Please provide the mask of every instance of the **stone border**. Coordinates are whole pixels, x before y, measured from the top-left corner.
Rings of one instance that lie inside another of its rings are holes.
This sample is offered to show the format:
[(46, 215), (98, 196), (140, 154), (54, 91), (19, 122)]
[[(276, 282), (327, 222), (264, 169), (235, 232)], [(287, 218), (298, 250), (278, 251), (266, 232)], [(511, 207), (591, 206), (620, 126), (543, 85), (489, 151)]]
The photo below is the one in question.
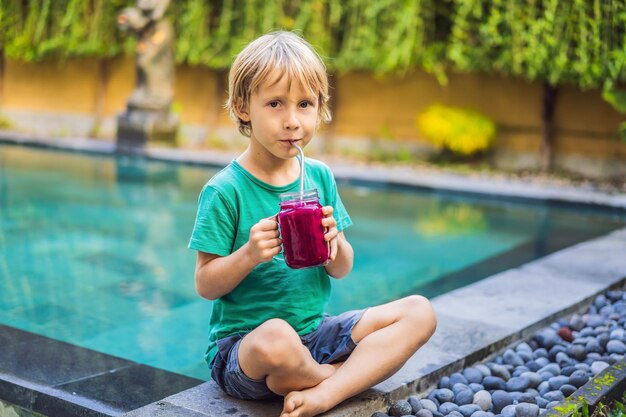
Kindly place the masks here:
[(589, 416), (600, 403), (606, 405), (610, 405), (610, 401), (619, 400), (620, 395), (626, 390), (626, 361), (622, 361), (607, 368), (590, 380), (562, 402), (547, 413), (547, 417), (571, 417), (575, 415), (581, 416), (580, 412), (584, 401), (588, 406)]
[[(497, 274), (471, 285), (434, 298), (433, 304), (438, 316), (438, 328), (433, 338), (392, 377), (364, 393), (345, 402), (324, 415), (328, 417), (349, 416), (361, 416), (386, 409), (391, 402), (417, 392), (423, 392), (442, 376), (456, 371), (488, 357), (507, 345), (525, 338), (557, 318), (583, 309), (599, 294), (611, 288), (623, 286), (626, 273), (626, 227), (605, 236), (575, 245), (530, 263)], [(607, 205), (621, 211), (626, 208), (626, 198), (587, 192), (562, 192), (544, 189), (541, 193), (533, 192), (535, 186), (525, 185), (496, 187), (485, 181), (478, 183), (470, 179), (457, 178), (452, 181), (421, 181), (412, 179), (416, 172), (388, 173), (369, 168), (360, 169), (352, 167), (350, 171), (338, 172), (338, 178), (355, 178), (362, 181), (426, 188), (441, 188), (465, 194), (491, 194), (508, 190), (504, 195), (522, 199), (572, 203), (592, 206)], [(236, 400), (225, 396), (213, 382), (207, 382), (125, 414), (127, 416), (154, 416), (164, 415), (217, 417), (227, 415), (276, 416), (281, 408), (280, 402), (253, 402)], [(147, 158), (205, 165), (222, 165), (233, 159), (231, 154), (211, 154), (185, 151), (156, 149), (145, 152)], [(57, 142), (17, 138), (0, 137), (0, 142), (25, 144), (36, 146), (96, 153), (113, 153), (113, 144), (83, 140), (84, 148), (71, 140), (63, 141), (72, 146), (61, 146)]]

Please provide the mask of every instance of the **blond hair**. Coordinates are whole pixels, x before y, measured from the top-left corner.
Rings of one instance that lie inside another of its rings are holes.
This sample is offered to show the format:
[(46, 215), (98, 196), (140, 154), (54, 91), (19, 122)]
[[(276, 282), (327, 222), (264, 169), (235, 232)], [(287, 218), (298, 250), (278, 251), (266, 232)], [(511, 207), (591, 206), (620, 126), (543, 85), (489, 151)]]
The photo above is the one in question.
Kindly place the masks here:
[(318, 98), (318, 120), (327, 123), (332, 119), (329, 108), (328, 79), (325, 66), (320, 57), (310, 44), (294, 33), (283, 31), (275, 31), (262, 36), (248, 44), (237, 56), (229, 72), (229, 78), (228, 99), (226, 103), (226, 107), (232, 120), (237, 123), (239, 131), (245, 136), (251, 136), (251, 123), (240, 118), (238, 114), (242, 109), (248, 108), (251, 94), (264, 82), (269, 80), (276, 74), (287, 75), (290, 80), (295, 80)]

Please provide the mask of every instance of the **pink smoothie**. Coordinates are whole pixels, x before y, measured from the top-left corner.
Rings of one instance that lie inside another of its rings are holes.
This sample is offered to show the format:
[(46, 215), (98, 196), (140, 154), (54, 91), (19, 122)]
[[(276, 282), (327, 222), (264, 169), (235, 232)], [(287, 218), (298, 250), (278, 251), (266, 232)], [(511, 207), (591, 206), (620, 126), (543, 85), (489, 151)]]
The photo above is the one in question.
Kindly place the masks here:
[(324, 239), (324, 229), (321, 222), (323, 217), (321, 206), (316, 199), (301, 200), (295, 199), (280, 202), (281, 209), (278, 216), (284, 252), (284, 259), (289, 267), (296, 269), (326, 265), (330, 255), (328, 244)]

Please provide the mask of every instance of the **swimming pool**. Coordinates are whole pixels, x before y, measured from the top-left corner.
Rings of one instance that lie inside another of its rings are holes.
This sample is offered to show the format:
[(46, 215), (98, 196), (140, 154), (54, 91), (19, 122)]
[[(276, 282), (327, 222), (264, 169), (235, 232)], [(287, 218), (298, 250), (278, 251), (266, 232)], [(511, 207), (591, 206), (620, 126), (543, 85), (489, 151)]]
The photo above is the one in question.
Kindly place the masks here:
[[(0, 144), (0, 323), (186, 375), (209, 378), (202, 358), (207, 341), (206, 329), (211, 303), (196, 296), (193, 281), (195, 253), (186, 248), (195, 215), (198, 191), (216, 169), (126, 157), (93, 156)], [(381, 303), (413, 292), (434, 296), (559, 249), (608, 232), (626, 224), (624, 212), (465, 197), (446, 193), (424, 192), (340, 183), (340, 192), (355, 224), (345, 232), (355, 249), (355, 268), (350, 277), (334, 282), (329, 313)]]

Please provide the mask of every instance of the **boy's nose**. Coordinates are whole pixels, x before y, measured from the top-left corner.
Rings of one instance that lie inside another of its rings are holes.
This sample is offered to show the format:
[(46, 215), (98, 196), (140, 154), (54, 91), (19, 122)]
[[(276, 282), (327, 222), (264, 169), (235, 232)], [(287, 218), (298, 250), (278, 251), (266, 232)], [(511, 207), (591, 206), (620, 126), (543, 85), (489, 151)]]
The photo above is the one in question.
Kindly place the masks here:
[(288, 111), (286, 117), (284, 121), (284, 128), (289, 130), (296, 129), (298, 128), (300, 124), (295, 111)]

